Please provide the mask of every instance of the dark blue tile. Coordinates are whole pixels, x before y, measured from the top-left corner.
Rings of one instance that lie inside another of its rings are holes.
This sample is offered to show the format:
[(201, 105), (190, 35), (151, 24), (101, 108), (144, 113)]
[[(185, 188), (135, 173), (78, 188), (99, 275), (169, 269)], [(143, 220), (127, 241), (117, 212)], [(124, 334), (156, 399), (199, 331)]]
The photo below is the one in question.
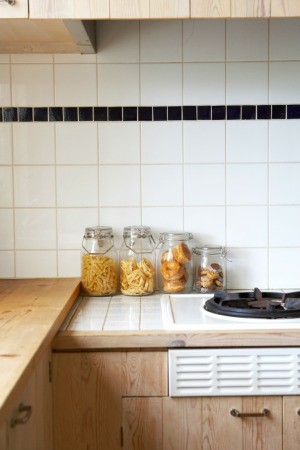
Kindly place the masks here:
[(254, 105), (243, 105), (242, 108), (242, 120), (255, 120), (256, 118), (256, 106)]
[(123, 107), (123, 121), (137, 121), (137, 107)]
[(226, 116), (226, 113), (225, 106), (221, 106), (222, 105), (218, 106), (212, 106), (212, 120), (225, 120)]
[(183, 106), (183, 120), (195, 120), (197, 119), (197, 115), (196, 106)]
[(138, 107), (138, 120), (141, 121), (152, 121), (152, 107), (140, 106), (142, 107)]
[(79, 107), (79, 121), (93, 121), (93, 108), (91, 107)]
[(6, 122), (17, 122), (18, 120), (18, 112), (16, 107), (3, 107), (3, 121)]
[(169, 106), (168, 109), (168, 120), (181, 120), (182, 118), (182, 110), (181, 106)]
[(122, 121), (122, 107), (109, 107), (108, 109), (108, 113), (109, 121)]
[(4, 121), (3, 120), (2, 107), (0, 107), (0, 122)]
[(198, 106), (197, 110), (198, 114), (198, 120), (211, 120), (211, 106)]
[(32, 122), (33, 120), (33, 113), (32, 108), (26, 107), (20, 107), (19, 106), (18, 111), (19, 122)]
[(50, 107), (49, 110), (49, 121), (63, 121), (63, 108), (61, 107)]
[(286, 117), (286, 105), (272, 105), (272, 119), (285, 119)]
[(167, 119), (167, 107), (154, 107), (153, 109), (153, 113), (154, 121), (166, 121)]
[(35, 107), (34, 110), (34, 121), (48, 121), (48, 108), (46, 107)]
[(78, 121), (78, 108), (76, 107), (65, 107), (63, 108), (64, 116), (64, 121)]
[(108, 119), (108, 114), (107, 107), (94, 107), (94, 121), (107, 121)]
[(240, 120), (241, 116), (241, 106), (239, 105), (228, 105), (226, 109), (227, 109), (227, 120)]
[(271, 119), (271, 105), (257, 105), (257, 119), (264, 119), (266, 120)]
[(299, 119), (300, 117), (300, 105), (287, 105), (287, 119)]

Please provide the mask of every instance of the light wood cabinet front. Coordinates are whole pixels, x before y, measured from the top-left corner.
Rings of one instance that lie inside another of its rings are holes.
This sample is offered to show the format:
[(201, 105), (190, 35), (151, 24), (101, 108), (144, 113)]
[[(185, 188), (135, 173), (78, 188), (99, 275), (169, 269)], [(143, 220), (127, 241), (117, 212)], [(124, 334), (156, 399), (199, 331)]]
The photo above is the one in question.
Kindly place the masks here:
[(283, 450), (299, 450), (300, 444), (300, 417), (299, 413), (300, 409), (300, 398), (297, 396), (285, 396), (283, 399)]
[(191, 0), (191, 18), (226, 18), (230, 17), (230, 0)]
[(271, 0), (271, 17), (299, 17), (300, 15), (300, 4), (299, 0)]
[(29, 0), (29, 4), (30, 18), (51, 19), (109, 19), (109, 0)]
[(24, 18), (28, 18), (28, 1), (30, 0), (16, 0), (14, 4), (12, 5), (11, 5), (6, 2), (0, 2), (0, 19), (7, 19)]
[(231, 17), (234, 18), (266, 18), (270, 17), (271, 9), (271, 0), (231, 0)]

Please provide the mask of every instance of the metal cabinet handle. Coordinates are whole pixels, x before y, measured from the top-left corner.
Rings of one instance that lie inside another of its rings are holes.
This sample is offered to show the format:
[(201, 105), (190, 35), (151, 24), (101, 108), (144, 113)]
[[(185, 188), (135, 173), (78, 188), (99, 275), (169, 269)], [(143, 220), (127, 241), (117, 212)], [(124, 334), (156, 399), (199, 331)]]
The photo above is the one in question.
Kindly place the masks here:
[(11, 420), (10, 425), (12, 428), (19, 424), (24, 424), (29, 420), (32, 413), (32, 406), (30, 405), (25, 405), (21, 403), (19, 406), (17, 413), (13, 416)]
[(235, 409), (232, 409), (230, 412), (231, 415), (235, 417), (241, 417), (239, 418), (250, 417), (265, 417), (270, 415), (270, 411), (267, 409), (263, 409), (263, 411), (259, 413), (260, 412), (246, 413), (242, 413)]
[(5, 2), (12, 6), (15, 4), (15, 0), (0, 0), (0, 2)]

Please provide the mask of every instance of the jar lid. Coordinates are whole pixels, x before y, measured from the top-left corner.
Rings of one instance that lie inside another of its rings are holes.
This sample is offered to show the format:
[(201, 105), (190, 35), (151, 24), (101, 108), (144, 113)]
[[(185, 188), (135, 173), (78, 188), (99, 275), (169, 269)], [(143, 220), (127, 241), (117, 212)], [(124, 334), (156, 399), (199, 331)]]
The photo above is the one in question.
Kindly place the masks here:
[(113, 238), (112, 229), (111, 227), (101, 226), (95, 226), (93, 227), (89, 227), (85, 228), (85, 236), (83, 236), (87, 239), (94, 238), (100, 239), (107, 238)]
[(183, 232), (164, 232), (160, 234), (160, 239), (158, 239), (162, 242), (169, 241), (174, 241), (172, 240), (178, 241), (182, 240), (184, 241), (192, 239), (193, 237), (192, 233), (181, 231)]
[(126, 238), (132, 237), (135, 238), (143, 238), (151, 236), (151, 230), (149, 226), (126, 226), (128, 227), (124, 227), (123, 233), (123, 237)]
[(219, 246), (197, 246), (193, 248), (193, 252), (198, 255), (208, 255), (206, 254), (213, 255), (220, 255), (224, 257), (226, 255), (226, 251), (225, 247)]

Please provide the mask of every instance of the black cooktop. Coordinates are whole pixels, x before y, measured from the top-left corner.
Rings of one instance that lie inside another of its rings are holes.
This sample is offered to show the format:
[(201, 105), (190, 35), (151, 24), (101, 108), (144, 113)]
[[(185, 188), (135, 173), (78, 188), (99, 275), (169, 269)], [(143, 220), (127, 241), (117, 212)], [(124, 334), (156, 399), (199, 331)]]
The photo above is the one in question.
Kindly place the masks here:
[(264, 292), (256, 288), (252, 291), (248, 292), (239, 292), (229, 293), (224, 291), (216, 292), (213, 298), (207, 300), (204, 306), (204, 309), (212, 313), (233, 317), (267, 319), (283, 319), (296, 318), (300, 317), (300, 291), (286, 293), (278, 292)]

